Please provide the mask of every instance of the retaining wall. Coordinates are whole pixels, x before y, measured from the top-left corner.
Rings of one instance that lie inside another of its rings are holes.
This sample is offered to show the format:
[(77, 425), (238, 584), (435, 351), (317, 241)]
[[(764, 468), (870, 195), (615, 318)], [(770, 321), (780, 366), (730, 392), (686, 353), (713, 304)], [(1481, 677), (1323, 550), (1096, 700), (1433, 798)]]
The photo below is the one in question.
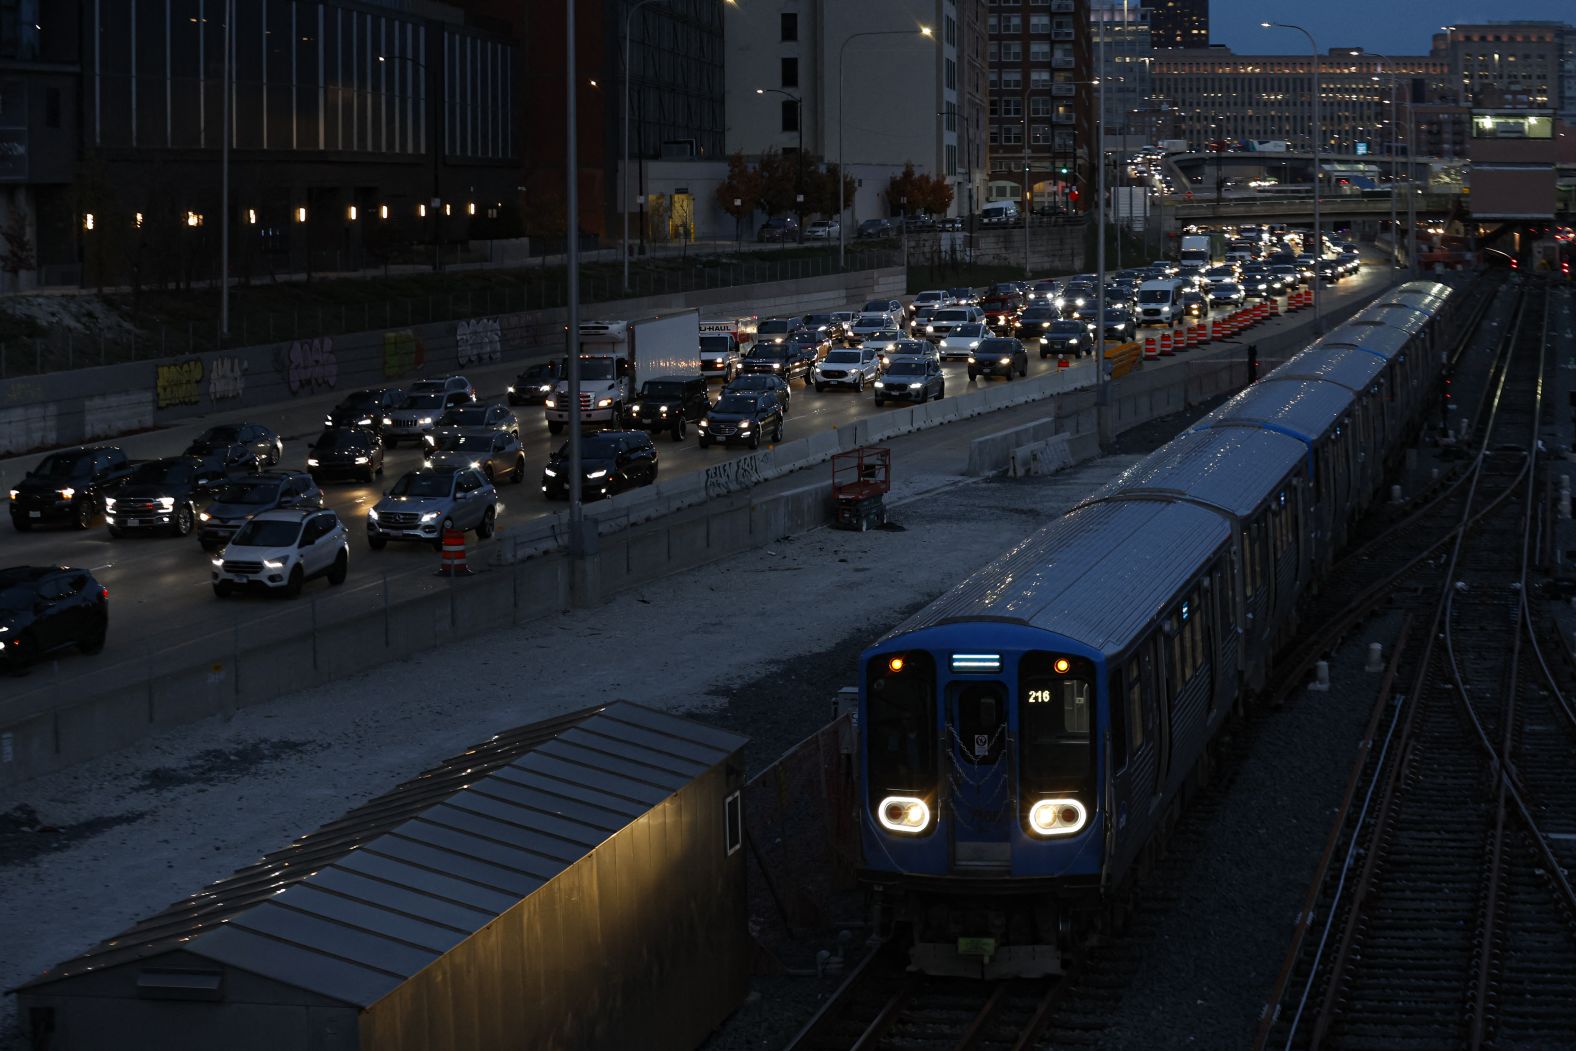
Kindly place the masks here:
[[(273, 405), (312, 395), (539, 358), (562, 352), (567, 311), (561, 308), (410, 326), (396, 326), (346, 335), (312, 337), (193, 355), (0, 380), (0, 456), (131, 433), (205, 414)], [(582, 305), (582, 319), (643, 316), (686, 307), (700, 308), (702, 316), (740, 312), (762, 313), (843, 309), (851, 300), (903, 295), (906, 278), (902, 267)]]

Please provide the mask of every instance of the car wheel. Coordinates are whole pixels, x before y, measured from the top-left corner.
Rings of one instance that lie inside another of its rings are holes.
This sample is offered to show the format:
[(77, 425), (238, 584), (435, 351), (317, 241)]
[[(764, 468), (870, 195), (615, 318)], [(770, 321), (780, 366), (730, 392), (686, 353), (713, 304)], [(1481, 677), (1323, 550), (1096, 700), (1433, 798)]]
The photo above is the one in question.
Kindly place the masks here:
[(856, 393), (862, 393), (865, 387), (865, 382), (862, 374), (856, 377), (855, 388)]
[(921, 394), (917, 400), (916, 404), (923, 404), (929, 400), (929, 392), (928, 388), (922, 388)]
[(484, 475), (489, 485), (495, 484), (494, 470), (490, 462), (484, 465), (483, 470)]
[(301, 592), (304, 585), (304, 574), (299, 563), (292, 568), (284, 589), (285, 597), (296, 598)]
[(348, 574), (348, 556), (343, 548), (336, 557), (335, 561), (326, 575), (328, 583), (332, 586), (338, 586), (343, 584)]
[(968, 369), (968, 378), (971, 383), (976, 381), (977, 376), (977, 372), (973, 369)]
[(368, 545), (371, 550), (378, 551), (383, 550), (387, 544), (387, 539), (381, 536), (375, 535), (368, 535)]
[(212, 589), (216, 598), (223, 599), (230, 597), (232, 593), (232, 589), (230, 583), (226, 581), (215, 581), (212, 585)]
[(16, 515), (12, 515), (12, 521), (14, 529), (19, 532), (29, 532), (32, 528), (32, 522), (27, 517)]
[(511, 481), (514, 484), (522, 484), (525, 479), (525, 473), (526, 465), (523, 455), (519, 455), (516, 460)]
[(749, 441), (749, 446), (752, 450), (759, 448), (761, 439), (759, 430), (754, 430), (750, 436)]
[(938, 386), (936, 397), (937, 400), (943, 400), (945, 396), (945, 386), (944, 383)]
[(671, 434), (672, 441), (677, 442), (682, 441), (686, 438), (687, 428), (685, 420), (681, 417), (672, 429)]
[(819, 383), (815, 383), (814, 387), (817, 393), (824, 393), (824, 385)]
[(773, 441), (780, 444), (783, 440), (784, 428), (784, 424), (782, 420), (779, 420), (775, 428)]
[(78, 501), (75, 508), (74, 525), (79, 530), (87, 530), (91, 526), (93, 515), (93, 506), (90, 500), (85, 499)]
[(491, 537), (495, 530), (495, 509), (489, 508), (484, 514), (483, 518), (477, 526), (476, 532), (478, 539), (486, 539)]
[(559, 434), (564, 430), (565, 424), (561, 421), (548, 421), (548, 429), (550, 434), (555, 435)]
[(1027, 376), (1027, 360), (1019, 366), (1019, 375), (1021, 379)]
[(363, 478), (364, 483), (369, 485), (373, 483), (375, 476), (375, 469), (369, 466), (365, 472)]
[(384, 466), (381, 460), (377, 467), (375, 472), (377, 477), (382, 477), (384, 473)]
[(877, 396), (874, 400), (874, 405), (881, 408), (884, 404), (885, 399), (881, 397)]
[(107, 632), (107, 617), (102, 620), (94, 631), (86, 638), (78, 642), (78, 647), (81, 652), (88, 655), (93, 655), (102, 651), (106, 642)]
[(182, 537), (189, 535), (192, 529), (193, 519), (191, 508), (188, 504), (177, 509), (170, 528), (173, 536)]

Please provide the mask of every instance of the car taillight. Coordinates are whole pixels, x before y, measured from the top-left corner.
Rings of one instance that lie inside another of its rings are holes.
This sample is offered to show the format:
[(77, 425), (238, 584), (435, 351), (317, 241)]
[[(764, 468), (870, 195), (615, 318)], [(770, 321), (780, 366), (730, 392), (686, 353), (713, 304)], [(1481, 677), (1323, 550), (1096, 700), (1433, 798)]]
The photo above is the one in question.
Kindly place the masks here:
[(106, 600), (107, 600), (109, 593), (107, 587), (101, 587), (101, 597)]

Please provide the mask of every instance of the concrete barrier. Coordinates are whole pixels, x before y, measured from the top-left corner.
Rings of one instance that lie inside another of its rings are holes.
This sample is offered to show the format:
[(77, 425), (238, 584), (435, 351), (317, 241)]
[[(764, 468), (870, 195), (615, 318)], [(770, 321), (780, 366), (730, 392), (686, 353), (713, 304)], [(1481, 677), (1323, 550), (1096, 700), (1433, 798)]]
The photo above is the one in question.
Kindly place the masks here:
[(1012, 477), (1023, 477), (1053, 474), (1074, 464), (1070, 435), (1063, 433), (1013, 449), (1009, 457), (1008, 474)]
[(973, 476), (981, 476), (999, 471), (1009, 466), (1014, 450), (1050, 438), (1057, 433), (1058, 420), (1052, 417), (980, 437), (970, 442), (966, 469), (966, 473)]

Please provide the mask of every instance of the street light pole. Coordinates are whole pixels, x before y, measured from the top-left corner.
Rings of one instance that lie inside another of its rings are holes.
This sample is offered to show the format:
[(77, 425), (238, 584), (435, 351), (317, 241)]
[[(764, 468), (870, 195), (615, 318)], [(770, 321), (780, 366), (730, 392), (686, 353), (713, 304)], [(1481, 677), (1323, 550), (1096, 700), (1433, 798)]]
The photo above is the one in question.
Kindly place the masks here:
[(566, 168), (566, 209), (567, 391), (569, 402), (569, 550), (571, 557), (585, 556), (582, 478), (582, 449), (580, 403), (580, 372), (578, 330), (579, 319), (578, 162), (575, 0), (565, 0), (566, 4)]
[[(838, 263), (840, 271), (845, 266), (846, 236), (843, 220), (846, 207), (845, 200), (845, 183), (846, 179), (843, 129), (844, 96), (843, 65), (848, 44), (857, 39), (884, 36), (896, 36), (909, 37), (914, 34), (909, 30), (893, 30), (889, 31), (864, 31), (852, 34), (845, 38), (839, 48), (837, 68), (838, 84), (838, 165), (837, 173), (838, 195)], [(921, 25), (918, 30), (920, 35), (929, 38), (933, 35), (930, 27)]]
[(1261, 27), (1290, 29), (1302, 33), (1309, 43), (1312, 61), (1312, 84), (1313, 92), (1311, 102), (1313, 184), (1313, 232), (1315, 264), (1312, 286), (1313, 327), (1316, 335), (1323, 335), (1320, 286), (1322, 279), (1319, 272), (1324, 258), (1320, 206), (1320, 171), (1319, 160), (1321, 140), (1320, 117), (1321, 102), (1320, 91), (1320, 57), (1316, 40), (1306, 28), (1296, 24), (1261, 22)]
[[(799, 226), (799, 241), (803, 239), (804, 164), (803, 135), (803, 107), (802, 98), (782, 89), (766, 89), (756, 88), (756, 95), (763, 95), (767, 93), (780, 94), (793, 101), (795, 105), (797, 136), (796, 171), (796, 215)], [(839, 217), (839, 228), (841, 225), (841, 217)]]
[(1029, 152), (1029, 98), (1025, 96), (1023, 102), (1024, 106), (1023, 127), (1023, 184), (1025, 193), (1023, 223), (1024, 245), (1024, 274), (1026, 279), (1031, 276), (1030, 259), (1030, 240), (1029, 221), (1033, 202)]
[[(1096, 331), (1094, 340), (1095, 354), (1097, 425), (1097, 443), (1101, 441), (1100, 432), (1099, 408), (1106, 402), (1105, 375), (1106, 246), (1105, 110), (1105, 75), (1096, 78), (1098, 117), (1097, 124), (1097, 156), (1098, 164), (1097, 187), (1097, 286)], [(1105, 72), (1105, 21), (1101, 20), (1098, 42), (1097, 68)]]
[(229, 315), (230, 284), (229, 271), (230, 252), (229, 247), (230, 211), (229, 175), (232, 91), (231, 87), (234, 7), (233, 0), (226, 0), (225, 15), (223, 68), (223, 99), (221, 181), (221, 304), (220, 333), (222, 338), (227, 338), (230, 332)]
[[(627, 294), (630, 287), (629, 229), (630, 200), (628, 195), (629, 177), (629, 119), (631, 70), (629, 48), (629, 41), (633, 16), (641, 7), (660, 0), (636, 0), (626, 11), (622, 35), (623, 79), (622, 137), (622, 162), (620, 170), (620, 208), (623, 218), (621, 244), (623, 288)], [(571, 77), (569, 90), (573, 93), (574, 83)]]

